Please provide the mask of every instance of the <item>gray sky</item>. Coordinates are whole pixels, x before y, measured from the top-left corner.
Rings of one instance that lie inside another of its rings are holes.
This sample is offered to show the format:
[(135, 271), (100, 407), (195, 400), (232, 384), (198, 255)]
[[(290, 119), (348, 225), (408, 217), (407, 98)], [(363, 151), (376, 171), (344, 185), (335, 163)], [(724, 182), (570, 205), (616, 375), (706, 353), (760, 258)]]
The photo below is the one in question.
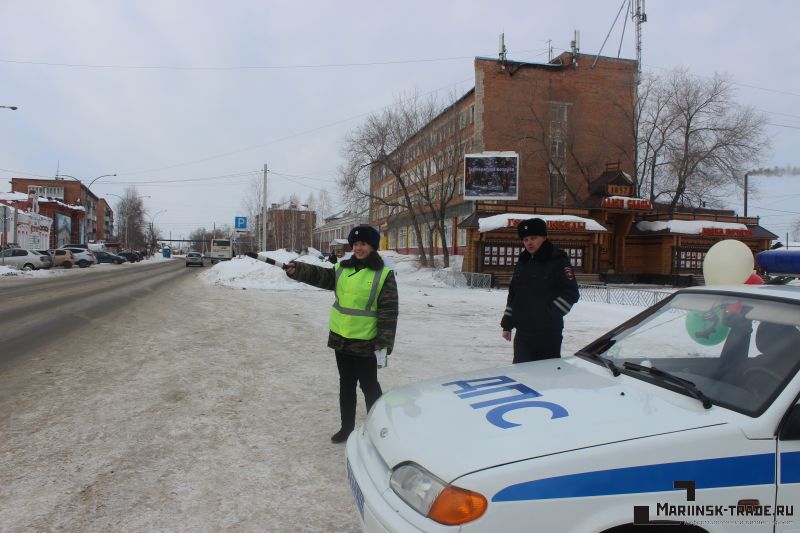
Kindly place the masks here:
[[(0, 105), (19, 105), (18, 111), (0, 110), (0, 182), (15, 177), (52, 177), (59, 171), (87, 180), (113, 172), (119, 176), (98, 180), (91, 189), (100, 196), (121, 193), (134, 183), (163, 234), (186, 237), (196, 227), (233, 223), (233, 216), (244, 214), (244, 202), (254, 176), (260, 176), (264, 162), (270, 166), (269, 202), (277, 202), (295, 192), (302, 200), (324, 187), (333, 194), (343, 136), (369, 113), (380, 110), (404, 93), (462, 94), (473, 86), (473, 57), (496, 56), (498, 35), (504, 32), (510, 60), (545, 61), (548, 38), (557, 53), (568, 47), (575, 28), (581, 31), (580, 48), (583, 53), (597, 53), (623, 0), (502, 1), (325, 2), (237, 0), (226, 2), (203, 0), (46, 0), (38, 2), (3, 0), (0, 39)], [(645, 72), (685, 67), (698, 76), (727, 73), (736, 84), (739, 100), (767, 114), (774, 149), (760, 164), (764, 167), (800, 165), (800, 74), (796, 60), (800, 3), (793, 0), (771, 1), (768, 9), (748, 0), (649, 0), (643, 32), (643, 63)], [(749, 214), (763, 215), (762, 225), (782, 235), (800, 215), (800, 176), (751, 179), (762, 194), (751, 198)], [(622, 44), (622, 57), (635, 58), (633, 27), (629, 19)], [(602, 54), (617, 55), (624, 11)], [(741, 199), (732, 198), (731, 206), (741, 209)]]

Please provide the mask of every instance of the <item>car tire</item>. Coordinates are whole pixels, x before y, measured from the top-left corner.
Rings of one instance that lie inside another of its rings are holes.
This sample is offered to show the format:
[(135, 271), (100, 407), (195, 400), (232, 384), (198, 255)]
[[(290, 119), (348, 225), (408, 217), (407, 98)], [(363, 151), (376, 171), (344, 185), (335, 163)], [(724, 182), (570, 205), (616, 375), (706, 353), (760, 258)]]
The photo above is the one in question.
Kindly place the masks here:
[(72, 263), (68, 261), (64, 261), (61, 266), (65, 269), (69, 269), (72, 267)]
[(22, 268), (23, 271), (30, 271), (35, 269), (34, 265), (27, 263), (29, 264), (24, 264)]
[(89, 262), (85, 260), (79, 260), (78, 263), (77, 263), (80, 268), (85, 268), (89, 266)]

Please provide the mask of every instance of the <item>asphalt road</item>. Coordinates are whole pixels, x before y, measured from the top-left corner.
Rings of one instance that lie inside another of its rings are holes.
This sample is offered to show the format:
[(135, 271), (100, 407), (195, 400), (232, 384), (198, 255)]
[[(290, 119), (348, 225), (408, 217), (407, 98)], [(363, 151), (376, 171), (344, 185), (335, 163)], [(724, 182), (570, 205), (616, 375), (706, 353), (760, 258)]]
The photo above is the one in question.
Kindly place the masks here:
[(84, 269), (72, 269), (50, 279), (34, 278), (27, 280), (1, 280), (0, 285), (0, 370), (49, 343), (56, 342), (63, 336), (87, 327), (95, 320), (118, 310), (128, 308), (140, 299), (156, 292), (165, 284), (173, 283), (190, 269), (185, 268), (183, 261), (175, 260), (131, 264), (94, 266)]
[[(17, 311), (3, 309), (2, 334), (14, 336), (15, 351), (0, 344), (5, 365), (0, 367), (0, 533), (36, 531), (114, 532), (118, 531), (357, 532), (358, 518), (344, 471), (343, 445), (332, 444), (329, 438), (339, 427), (335, 357), (326, 346), (330, 292), (315, 290), (242, 290), (202, 281), (209, 268), (186, 268), (180, 259), (153, 264), (122, 265), (64, 273), (60, 280), (38, 279), (25, 289), (29, 281), (0, 279), (0, 303), (8, 299)], [(41, 306), (55, 308), (58, 316), (50, 318)], [(90, 289), (94, 296), (79, 296)]]

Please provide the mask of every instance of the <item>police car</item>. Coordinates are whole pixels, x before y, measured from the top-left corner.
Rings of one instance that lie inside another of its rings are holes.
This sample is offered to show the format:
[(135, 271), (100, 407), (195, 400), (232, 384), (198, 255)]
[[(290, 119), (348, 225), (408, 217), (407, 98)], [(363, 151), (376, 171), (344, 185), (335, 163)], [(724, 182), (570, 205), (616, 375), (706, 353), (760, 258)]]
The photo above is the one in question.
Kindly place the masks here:
[(542, 532), (689, 531), (800, 532), (800, 288), (785, 286), (740, 286), (683, 289), (586, 346), (576, 356), (482, 370), (390, 390), (375, 404), (364, 426), (351, 434), (346, 448), (346, 471), (363, 530), (370, 532)]

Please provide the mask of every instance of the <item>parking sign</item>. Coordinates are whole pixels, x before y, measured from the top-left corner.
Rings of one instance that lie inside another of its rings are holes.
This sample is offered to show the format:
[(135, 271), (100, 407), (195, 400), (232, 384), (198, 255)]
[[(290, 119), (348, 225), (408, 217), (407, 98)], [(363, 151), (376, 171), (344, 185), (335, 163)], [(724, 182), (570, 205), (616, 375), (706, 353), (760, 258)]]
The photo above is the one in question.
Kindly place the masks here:
[(243, 229), (247, 229), (247, 218), (242, 216), (238, 216), (236, 217), (235, 218), (235, 222), (234, 226), (236, 230)]

